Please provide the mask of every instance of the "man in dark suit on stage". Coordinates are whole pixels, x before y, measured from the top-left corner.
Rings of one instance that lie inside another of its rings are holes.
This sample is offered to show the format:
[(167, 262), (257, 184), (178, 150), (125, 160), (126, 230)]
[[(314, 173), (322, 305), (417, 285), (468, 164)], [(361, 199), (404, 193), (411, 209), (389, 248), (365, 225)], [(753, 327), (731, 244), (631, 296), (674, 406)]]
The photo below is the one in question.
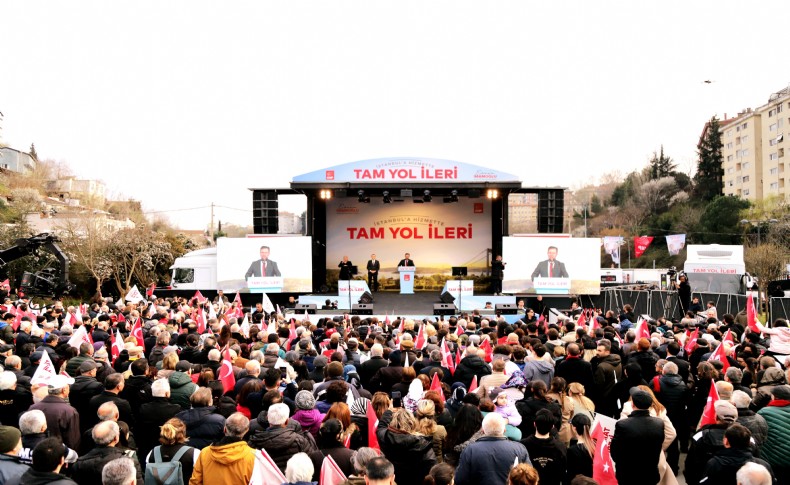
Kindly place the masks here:
[(554, 246), (550, 246), (548, 249), (548, 259), (543, 261), (539, 262), (532, 274), (532, 280), (537, 277), (560, 278), (569, 278), (568, 274), (563, 263), (556, 260), (558, 249)]
[(338, 266), (340, 268), (339, 275), (339, 280), (352, 280), (352, 270), (353, 264), (348, 258), (348, 256), (344, 256)]
[(411, 266), (411, 267), (415, 266), (414, 261), (410, 258), (410, 254), (406, 252), (404, 259), (400, 260), (399, 264), (398, 262), (398, 267), (407, 266)]
[(504, 277), (504, 271), (506, 263), (502, 261), (502, 255), (497, 255), (495, 259), (491, 263), (491, 281), (492, 291), (494, 295), (498, 295), (502, 293), (502, 281)]
[(368, 285), (371, 291), (378, 291), (378, 272), (380, 268), (380, 262), (376, 258), (376, 254), (371, 254), (371, 259), (367, 263), (366, 267), (368, 272)]
[(269, 259), (270, 248), (267, 246), (262, 246), (260, 249), (260, 259), (252, 262), (245, 275), (245, 279), (252, 276), (256, 277), (267, 276), (265, 277), (281, 276), (281, 275), (276, 262)]

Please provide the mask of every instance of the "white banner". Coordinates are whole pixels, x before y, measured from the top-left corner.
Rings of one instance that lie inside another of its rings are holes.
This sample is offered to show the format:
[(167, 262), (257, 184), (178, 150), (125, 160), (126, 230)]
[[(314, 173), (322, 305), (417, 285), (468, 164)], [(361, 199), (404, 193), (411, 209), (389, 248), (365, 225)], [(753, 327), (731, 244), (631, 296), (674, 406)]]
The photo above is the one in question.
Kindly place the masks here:
[(679, 254), (682, 249), (684, 248), (685, 244), (686, 234), (679, 234), (677, 235), (667, 235), (666, 238), (668, 250), (670, 255), (674, 256)]

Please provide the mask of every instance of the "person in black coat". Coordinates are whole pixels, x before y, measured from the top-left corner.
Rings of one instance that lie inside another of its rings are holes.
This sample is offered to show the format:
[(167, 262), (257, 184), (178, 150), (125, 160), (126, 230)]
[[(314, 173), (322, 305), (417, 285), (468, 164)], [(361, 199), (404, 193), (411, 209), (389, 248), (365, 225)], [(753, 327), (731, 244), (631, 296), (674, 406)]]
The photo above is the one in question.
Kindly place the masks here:
[(142, 471), (138, 460), (134, 453), (117, 447), (120, 441), (120, 431), (117, 423), (109, 420), (96, 425), (93, 436), (97, 446), (84, 455), (79, 457), (72, 467), (72, 478), (79, 484), (95, 484), (102, 483), (102, 471), (105, 465), (111, 461), (123, 457), (132, 458), (136, 471), (136, 477), (137, 483), (143, 483)]
[(560, 485), (566, 474), (567, 455), (565, 445), (556, 437), (551, 434), (554, 427), (554, 418), (550, 411), (543, 409), (537, 412), (534, 422), (535, 428), (535, 434), (521, 441), (527, 449), (531, 462), (538, 472), (541, 485)]
[(614, 435), (610, 447), (611, 456), (616, 466), (616, 477), (620, 485), (630, 485), (657, 484), (660, 479), (658, 464), (664, 438), (664, 424), (661, 419), (650, 416), (649, 409), (653, 402), (653, 398), (646, 392), (635, 388), (631, 394), (634, 410), (628, 418), (619, 420), (616, 424)]
[(135, 428), (135, 423), (130, 403), (125, 399), (118, 396), (124, 387), (125, 383), (122, 373), (114, 373), (105, 378), (104, 383), (104, 391), (89, 400), (88, 416), (82, 416), (87, 422), (87, 427), (90, 428), (98, 422), (96, 414), (100, 406), (106, 402), (114, 402), (119, 411), (119, 419), (127, 423), (130, 427)]
[(691, 304), (691, 296), (692, 290), (687, 277), (685, 274), (680, 274), (678, 280), (678, 281), (675, 285), (678, 295), (680, 305), (681, 319), (689, 309)]
[[(468, 355), (461, 360), (461, 361), (452, 377), (453, 382), (462, 382), (465, 388), (469, 388), (474, 377), (477, 376), (478, 385), (483, 376), (492, 374), (491, 368), (486, 364), (484, 360), (477, 355), (474, 354)], [(467, 352), (470, 350), (467, 347)]]
[(378, 371), (380, 369), (388, 365), (388, 361), (382, 357), (383, 349), (380, 344), (375, 344), (371, 349), (371, 355), (370, 359), (361, 364), (358, 368), (358, 373), (360, 377), (361, 384), (364, 389), (370, 390), (370, 380)]
[(693, 435), (684, 466), (684, 474), (687, 485), (696, 485), (701, 483), (706, 465), (710, 459), (717, 455), (725, 449), (724, 440), (724, 435), (728, 427), (734, 423), (738, 415), (737, 410), (731, 403), (724, 401), (717, 401), (715, 405), (716, 423), (703, 426)]
[(91, 360), (87, 360), (81, 364), (78, 370), (79, 375), (75, 379), (75, 381), (70, 390), (69, 399), (70, 404), (74, 407), (81, 416), (80, 423), (80, 432), (84, 432), (90, 427), (89, 424), (94, 420), (86, 418), (90, 410), (89, 402), (92, 398), (100, 394), (104, 391), (104, 386), (96, 380), (95, 376), (97, 368), (96, 364)]
[(119, 396), (129, 402), (135, 415), (135, 420), (137, 420), (142, 404), (150, 401), (152, 396), (151, 389), (153, 381), (147, 376), (148, 368), (147, 360), (141, 358), (132, 362), (130, 366), (132, 374), (126, 381), (125, 385)]
[(339, 269), (339, 280), (345, 281), (347, 280), (351, 280), (353, 276), (352, 273), (353, 264), (348, 258), (348, 256), (343, 256), (343, 258), (338, 265)]
[(700, 483), (707, 483), (719, 485), (737, 485), (736, 474), (741, 467), (748, 462), (752, 462), (762, 465), (769, 471), (776, 482), (771, 466), (765, 461), (754, 457), (750, 449), (751, 433), (747, 428), (738, 424), (733, 424), (725, 430), (723, 441), (724, 449), (716, 453), (707, 463)]
[(431, 438), (417, 434), (417, 421), (405, 408), (399, 408), (394, 411), (388, 409), (380, 418), (376, 433), (382, 453), (395, 467), (396, 473), (395, 477), (396, 483), (407, 484), (418, 484), (428, 473), (431, 467), (436, 464), (436, 459)]
[(678, 373), (677, 365), (672, 362), (668, 362), (663, 366), (662, 375), (656, 377), (650, 386), (659, 402), (666, 408), (667, 415), (677, 432), (677, 437), (669, 446), (666, 451), (668, 463), (676, 476), (678, 472), (680, 447), (685, 450), (688, 446), (689, 426), (686, 404), (690, 396), (689, 389)]
[(591, 364), (582, 358), (580, 346), (576, 343), (569, 343), (566, 349), (566, 359), (557, 365), (555, 372), (555, 377), (561, 377), (566, 380), (567, 384), (577, 382), (583, 385), (589, 397), (591, 392), (595, 389)]
[(567, 466), (566, 477), (564, 481), (564, 485), (570, 485), (573, 478), (580, 474), (589, 477), (593, 477), (593, 455), (595, 451), (595, 444), (590, 435), (591, 420), (585, 414), (578, 414), (573, 416), (570, 423), (573, 435), (567, 453)]
[(169, 384), (166, 379), (161, 379), (156, 381), (154, 386), (152, 386), (152, 396), (150, 400), (140, 406), (139, 412), (136, 418), (137, 425), (135, 430), (139, 456), (145, 457), (151, 449), (157, 445), (160, 434), (160, 427), (166, 422), (180, 412), (182, 408), (177, 404), (169, 402), (170, 391)]
[(380, 391), (389, 394), (392, 390), (392, 386), (401, 381), (403, 369), (401, 358), (401, 352), (397, 350), (390, 352), (389, 359), (389, 366), (380, 368), (375, 375), (371, 378), (369, 392), (374, 393)]

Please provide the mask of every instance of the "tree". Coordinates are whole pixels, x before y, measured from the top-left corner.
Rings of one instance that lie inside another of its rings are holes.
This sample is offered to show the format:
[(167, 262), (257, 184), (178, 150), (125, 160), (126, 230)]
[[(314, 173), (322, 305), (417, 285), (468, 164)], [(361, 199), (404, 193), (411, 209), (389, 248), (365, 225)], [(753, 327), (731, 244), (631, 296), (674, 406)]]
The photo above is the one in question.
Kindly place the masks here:
[(603, 209), (603, 207), (599, 198), (597, 195), (593, 194), (590, 201), (590, 210), (594, 215), (600, 214)]
[(110, 248), (114, 256), (114, 264), (112, 278), (120, 294), (125, 295), (131, 288), (135, 281), (145, 285), (156, 279), (157, 267), (170, 264), (173, 260), (171, 244), (164, 239), (163, 235), (149, 230), (123, 229), (113, 235)]
[(706, 125), (702, 138), (698, 144), (698, 153), (699, 157), (697, 171), (694, 177), (695, 187), (695, 195), (702, 201), (710, 201), (723, 194), (723, 174), (724, 176), (721, 134), (718, 120), (714, 115)]
[(747, 270), (753, 276), (758, 278), (757, 284), (760, 291), (765, 293), (769, 282), (780, 279), (784, 273), (786, 261), (785, 257), (786, 255), (785, 248), (770, 242), (752, 246), (746, 246), (745, 251), (745, 261)]
[(654, 150), (653, 155), (649, 163), (650, 169), (650, 178), (653, 180), (671, 176), (676, 169), (676, 165), (671, 158), (665, 155), (663, 149), (663, 145), (661, 145), (660, 154), (657, 154)]
[(112, 249), (112, 241), (113, 235), (104, 225), (100, 224), (99, 218), (91, 212), (81, 219), (67, 223), (62, 232), (63, 249), (68, 253), (71, 261), (83, 269), (94, 279), (96, 285), (94, 295), (100, 297), (102, 285), (113, 276), (115, 261), (115, 254)]
[(29, 154), (34, 161), (38, 162), (38, 156), (35, 147), (34, 142), (33, 144), (32, 142), (29, 150)]
[(749, 202), (734, 196), (718, 196), (708, 203), (700, 219), (699, 229), (700, 242), (704, 244), (716, 243), (721, 244), (740, 244), (742, 239), (741, 212), (750, 206)]
[(666, 176), (661, 178), (651, 180), (643, 184), (639, 189), (637, 201), (648, 213), (655, 214), (665, 211), (669, 206), (671, 198), (678, 192), (674, 177)]

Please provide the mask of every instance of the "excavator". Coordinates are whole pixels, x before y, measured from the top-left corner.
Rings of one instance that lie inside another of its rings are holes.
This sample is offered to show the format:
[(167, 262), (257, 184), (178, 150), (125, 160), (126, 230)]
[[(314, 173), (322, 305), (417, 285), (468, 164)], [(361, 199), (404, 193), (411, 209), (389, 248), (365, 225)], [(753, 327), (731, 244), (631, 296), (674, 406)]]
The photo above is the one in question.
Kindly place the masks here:
[(11, 262), (36, 253), (41, 250), (51, 253), (58, 261), (60, 267), (47, 267), (35, 273), (27, 272), (23, 273), (19, 290), (28, 296), (51, 297), (59, 297), (69, 293), (76, 287), (68, 281), (69, 260), (66, 255), (58, 245), (59, 239), (55, 235), (48, 233), (42, 233), (35, 236), (17, 239), (12, 247), (0, 250), (0, 278), (6, 278), (6, 266)]

